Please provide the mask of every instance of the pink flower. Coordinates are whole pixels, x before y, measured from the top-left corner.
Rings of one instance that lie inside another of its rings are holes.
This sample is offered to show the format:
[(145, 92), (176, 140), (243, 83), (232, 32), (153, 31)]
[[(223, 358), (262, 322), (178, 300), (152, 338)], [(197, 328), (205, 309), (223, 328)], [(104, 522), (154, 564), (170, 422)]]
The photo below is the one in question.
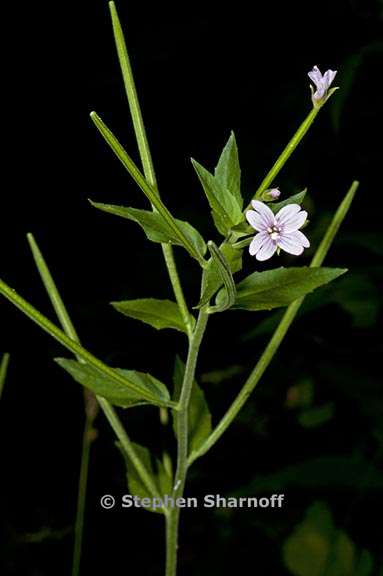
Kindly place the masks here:
[(314, 83), (315, 87), (310, 85), (312, 96), (312, 100), (315, 107), (318, 107), (324, 103), (327, 99), (329, 95), (329, 89), (338, 71), (328, 70), (322, 75), (318, 67), (314, 66), (312, 70), (308, 74), (310, 80)]
[(259, 232), (254, 237), (249, 247), (249, 251), (251, 255), (255, 255), (257, 260), (262, 261), (269, 259), (277, 250), (281, 249), (291, 254), (296, 255), (302, 254), (304, 249), (310, 246), (309, 241), (303, 233), (299, 231), (307, 219), (307, 212), (301, 209), (298, 204), (289, 204), (280, 209), (275, 216), (271, 209), (265, 204), (257, 200), (253, 200), (252, 205), (254, 209), (246, 211), (246, 217), (251, 226)]

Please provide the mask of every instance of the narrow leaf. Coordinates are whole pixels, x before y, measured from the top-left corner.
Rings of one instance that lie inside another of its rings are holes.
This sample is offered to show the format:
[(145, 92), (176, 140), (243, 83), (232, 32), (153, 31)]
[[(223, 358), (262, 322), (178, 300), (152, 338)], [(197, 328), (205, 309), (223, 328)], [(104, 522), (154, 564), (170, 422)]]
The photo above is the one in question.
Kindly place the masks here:
[(90, 117), (107, 143), (141, 189), (151, 203), (161, 215), (180, 242), (194, 258), (196, 258), (203, 267), (206, 265), (201, 254), (198, 253), (190, 240), (178, 226), (176, 221), (159, 197), (156, 190), (149, 184), (115, 136), (96, 113), (92, 112)]
[(234, 196), (241, 210), (243, 206), (243, 200), (240, 189), (241, 173), (238, 155), (238, 150), (234, 133), (232, 131), (229, 139), (223, 150), (215, 170), (215, 179)]
[[(74, 380), (93, 392), (97, 395), (104, 397), (116, 406), (125, 407), (129, 407), (135, 404), (142, 404), (148, 402), (140, 394), (135, 393), (127, 386), (110, 380), (98, 370), (91, 366), (83, 364), (74, 360), (70, 360), (62, 358), (56, 358), (55, 361), (74, 378)], [(157, 397), (166, 402), (169, 398), (169, 394), (164, 384), (149, 374), (128, 370), (116, 368), (115, 371), (140, 388), (146, 389), (152, 396)]]
[(226, 260), (222, 253), (212, 241), (208, 241), (208, 246), (211, 256), (214, 261), (225, 290), (226, 296), (225, 300), (223, 300), (218, 304), (209, 308), (208, 311), (210, 314), (224, 311), (231, 307), (234, 303), (236, 298), (236, 287), (231, 272), (230, 265)]
[[(189, 451), (197, 450), (210, 435), (212, 428), (211, 414), (203, 391), (198, 385), (196, 381), (193, 381), (193, 385), (189, 407)], [(179, 397), (181, 392), (185, 369), (185, 365), (177, 355), (173, 374), (174, 390), (174, 397), (176, 401)], [(173, 427), (176, 437), (177, 435), (176, 418), (173, 412)]]
[[(255, 272), (243, 280), (237, 287), (237, 297), (233, 308), (240, 308), (254, 311), (259, 310), (269, 310), (277, 307), (286, 306), (295, 300), (307, 294), (317, 288), (333, 280), (346, 272), (346, 269), (326, 268), (310, 268), (306, 267), (296, 268), (282, 268), (261, 272)], [(217, 296), (218, 304), (226, 297), (222, 290)]]
[(192, 158), (192, 163), (201, 183), (213, 212), (213, 216), (215, 224), (218, 230), (225, 237), (232, 227), (240, 223), (244, 218), (240, 207), (234, 195), (230, 193), (228, 189), (223, 186), (218, 179), (217, 179), (201, 165)]
[[(128, 219), (137, 223), (142, 227), (149, 240), (161, 243), (167, 243), (184, 246), (184, 243), (180, 241), (179, 235), (175, 234), (173, 228), (169, 226), (166, 220), (158, 213), (134, 208), (98, 203), (90, 201), (91, 204), (102, 211), (109, 213)], [(195, 251), (199, 253), (202, 257), (206, 251), (206, 244), (200, 234), (190, 223), (175, 219), (178, 229), (182, 230), (183, 234), (194, 247)]]
[[(111, 302), (112, 306), (118, 311), (127, 316), (144, 322), (159, 330), (166, 328), (172, 328), (188, 334), (188, 331), (178, 306), (175, 302), (150, 298), (117, 302)], [(194, 317), (190, 315), (190, 320), (193, 327), (195, 321)]]

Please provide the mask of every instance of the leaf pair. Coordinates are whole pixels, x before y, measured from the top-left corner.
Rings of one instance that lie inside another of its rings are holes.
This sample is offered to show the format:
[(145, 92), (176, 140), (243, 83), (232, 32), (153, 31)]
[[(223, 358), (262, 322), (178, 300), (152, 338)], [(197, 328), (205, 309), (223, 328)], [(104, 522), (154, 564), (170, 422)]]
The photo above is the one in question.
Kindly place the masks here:
[(218, 231), (226, 238), (232, 228), (242, 222), (244, 218), (242, 211), (243, 203), (240, 188), (240, 180), (241, 174), (238, 156), (238, 152), (234, 133), (232, 132), (230, 137), (221, 155), (213, 175), (200, 164), (192, 158), (192, 163), (201, 183), (211, 208), (213, 220)]

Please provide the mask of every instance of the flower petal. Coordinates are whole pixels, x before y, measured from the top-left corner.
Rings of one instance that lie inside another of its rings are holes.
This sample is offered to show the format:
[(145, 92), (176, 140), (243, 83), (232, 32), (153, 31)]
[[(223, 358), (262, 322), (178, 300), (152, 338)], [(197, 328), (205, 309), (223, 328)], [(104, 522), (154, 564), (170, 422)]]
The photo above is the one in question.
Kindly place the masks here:
[(303, 210), (297, 214), (291, 217), (283, 226), (283, 233), (289, 233), (294, 232), (300, 228), (305, 222), (307, 218), (308, 214), (307, 212)]
[(250, 244), (249, 249), (249, 253), (253, 256), (259, 251), (262, 246), (267, 240), (269, 238), (269, 234), (266, 232), (259, 232), (259, 233), (255, 235)]
[(323, 79), (327, 88), (331, 85), (337, 73), (337, 71), (334, 71), (330, 69), (326, 71), (323, 76)]
[(278, 246), (285, 251), (291, 254), (295, 255), (299, 255), (303, 253), (304, 249), (303, 245), (297, 242), (297, 240), (289, 234), (281, 236), (277, 242)]
[(256, 259), (259, 261), (263, 261), (268, 259), (272, 257), (275, 252), (277, 248), (277, 244), (270, 239), (272, 238), (268, 237), (262, 246), (260, 250), (258, 251), (256, 255)]
[(289, 205), (285, 206), (279, 210), (275, 217), (277, 222), (279, 225), (283, 225), (287, 223), (291, 217), (295, 216), (301, 209), (301, 207), (297, 204), (287, 204)]
[(310, 247), (310, 243), (308, 239), (303, 233), (298, 230), (297, 231), (291, 232), (288, 236), (294, 240), (294, 242), (301, 244), (303, 247), (308, 248)]
[(316, 66), (313, 67), (313, 68), (308, 74), (309, 77), (316, 86), (317, 88), (318, 86), (322, 79), (322, 75), (318, 67)]
[(250, 225), (256, 230), (261, 232), (262, 231), (266, 230), (268, 226), (265, 224), (264, 220), (259, 213), (253, 210), (248, 210), (246, 213), (246, 218)]
[(252, 204), (253, 208), (258, 212), (262, 219), (265, 228), (272, 226), (275, 224), (275, 219), (274, 215), (272, 211), (267, 205), (260, 201), (256, 200), (252, 200), (251, 204)]

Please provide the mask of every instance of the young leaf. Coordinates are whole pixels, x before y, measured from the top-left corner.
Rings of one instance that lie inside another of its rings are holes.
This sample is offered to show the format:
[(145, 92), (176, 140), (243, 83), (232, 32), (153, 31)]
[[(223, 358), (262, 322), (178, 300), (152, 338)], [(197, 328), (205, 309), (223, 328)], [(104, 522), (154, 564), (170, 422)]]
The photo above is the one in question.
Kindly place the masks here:
[(208, 247), (212, 258), (215, 262), (216, 267), (225, 289), (226, 293), (226, 300), (215, 306), (209, 307), (208, 313), (222, 312), (229, 308), (234, 304), (236, 296), (236, 288), (229, 264), (226, 260), (224, 256), (217, 247), (213, 241), (208, 241)]
[[(109, 379), (103, 374), (92, 366), (75, 361), (62, 358), (56, 358), (55, 361), (75, 379), (79, 383), (99, 396), (106, 398), (114, 405), (126, 408), (134, 405), (151, 403), (156, 404), (155, 400), (149, 402), (138, 393), (133, 392), (128, 386), (116, 382)], [(166, 403), (169, 399), (169, 394), (165, 385), (149, 374), (117, 368), (115, 371), (140, 388), (144, 388), (153, 396), (161, 400), (160, 404)]]
[[(172, 480), (167, 473), (162, 463), (159, 459), (155, 458), (154, 461), (155, 466), (153, 466), (152, 459), (150, 452), (146, 447), (136, 443), (132, 443), (135, 452), (153, 480), (159, 492), (160, 496), (171, 495), (172, 491)], [(119, 442), (116, 444), (124, 458), (127, 470), (127, 478), (129, 490), (133, 496), (137, 496), (141, 499), (146, 498), (153, 499), (153, 496), (143, 482), (136, 469), (126, 452), (122, 448)], [(144, 509), (152, 512), (163, 513), (161, 507), (145, 507)]]
[[(218, 268), (217, 262), (212, 257), (209, 261), (207, 266), (203, 273), (202, 286), (202, 294), (199, 302), (196, 308), (200, 308), (209, 302), (212, 297), (219, 289), (223, 284), (223, 280)], [(242, 269), (242, 250), (234, 248), (229, 244), (223, 244), (219, 249), (225, 258), (230, 267), (231, 274), (234, 274)]]
[[(237, 287), (237, 297), (233, 308), (250, 310), (254, 311), (259, 310), (269, 310), (278, 307), (286, 306), (295, 300), (307, 294), (317, 288), (333, 280), (346, 272), (346, 269), (327, 268), (323, 267), (311, 268), (306, 267), (296, 268), (282, 268), (261, 272), (255, 272), (243, 280)], [(217, 296), (218, 305), (226, 297), (222, 289)]]
[(235, 198), (241, 210), (243, 206), (243, 200), (240, 189), (241, 172), (239, 162), (237, 145), (234, 133), (232, 131), (229, 139), (223, 150), (215, 170), (215, 179), (220, 183), (222, 187), (228, 190)]
[[(134, 208), (98, 203), (90, 201), (91, 204), (102, 211), (109, 213), (134, 221), (140, 225), (149, 239), (154, 242), (167, 243), (184, 246), (184, 243), (180, 241), (179, 235), (175, 234), (173, 228), (169, 226), (166, 220), (158, 213)], [(195, 250), (202, 258), (206, 251), (206, 244), (200, 234), (190, 223), (175, 219), (178, 228), (193, 246)]]
[[(150, 298), (125, 301), (111, 303), (116, 310), (129, 317), (145, 322), (157, 329), (171, 328), (178, 330), (187, 334), (188, 332), (178, 306), (175, 302)], [(192, 326), (195, 322), (194, 317), (190, 315)]]
[(282, 208), (287, 205), (295, 203), (301, 205), (306, 195), (308, 189), (304, 189), (304, 190), (280, 202), (274, 203), (268, 203), (268, 205), (274, 213), (276, 213)]
[(216, 178), (201, 165), (192, 158), (193, 167), (196, 171), (206, 195), (212, 210), (214, 222), (218, 230), (222, 235), (226, 236), (232, 227), (236, 225), (244, 219), (240, 206), (232, 193), (220, 183), (220, 181)]
[[(211, 415), (205, 397), (204, 393), (194, 380), (189, 407), (189, 451), (197, 450), (211, 433), (212, 427)], [(181, 359), (177, 355), (175, 362), (173, 377), (174, 387), (174, 399), (178, 400), (181, 392), (183, 379), (185, 370), (185, 366)], [(176, 419), (173, 412), (173, 426), (176, 437), (177, 435)]]

